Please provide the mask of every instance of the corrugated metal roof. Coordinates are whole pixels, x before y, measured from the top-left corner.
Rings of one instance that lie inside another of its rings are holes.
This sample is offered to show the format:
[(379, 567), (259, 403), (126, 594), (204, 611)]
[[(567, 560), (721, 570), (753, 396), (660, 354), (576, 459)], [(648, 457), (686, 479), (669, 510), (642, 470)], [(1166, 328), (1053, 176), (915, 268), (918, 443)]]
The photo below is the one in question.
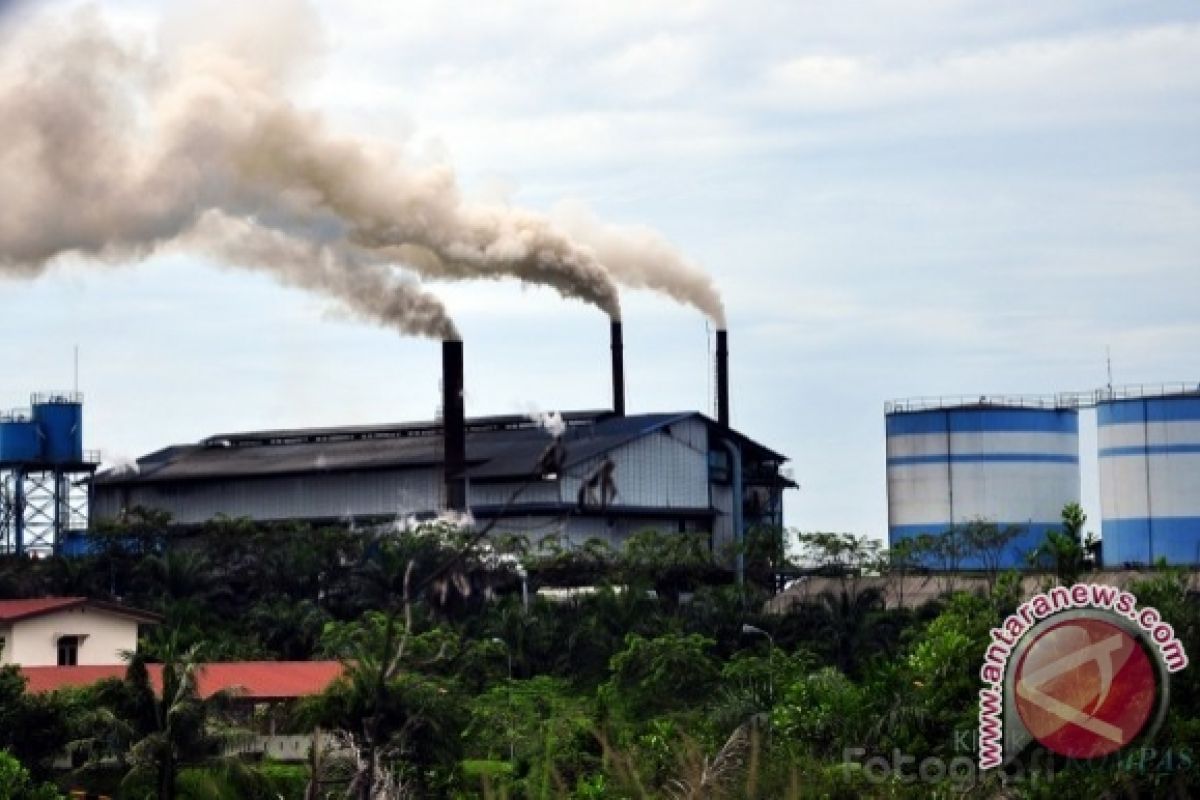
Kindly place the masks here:
[[(345, 667), (338, 661), (312, 661), (308, 662), (234, 662), (212, 663), (201, 666), (197, 679), (197, 690), (202, 699), (221, 691), (231, 691), (237, 699), (248, 701), (288, 700), (319, 694), (342, 675)], [(27, 680), (27, 692), (42, 693), (69, 687), (87, 686), (110, 678), (123, 679), (127, 669), (126, 665), (66, 666), (36, 666), (22, 667), (21, 672)], [(156, 694), (162, 694), (162, 664), (146, 664), (149, 677)]]
[[(440, 422), (252, 432), (211, 436), (198, 444), (169, 447), (138, 460), (138, 473), (109, 471), (97, 475), (96, 482), (105, 485), (379, 469), (436, 466), (442, 464), (442, 439)], [(496, 480), (535, 475), (542, 455), (552, 440), (548, 431), (524, 415), (468, 419), (466, 440), (468, 475), (475, 480)], [(716, 430), (718, 424), (696, 411), (617, 416), (599, 410), (563, 413), (567, 429), (563, 439), (567, 466), (584, 461), (686, 419), (699, 418)], [(730, 434), (755, 458), (782, 461), (786, 458), (731, 430)]]

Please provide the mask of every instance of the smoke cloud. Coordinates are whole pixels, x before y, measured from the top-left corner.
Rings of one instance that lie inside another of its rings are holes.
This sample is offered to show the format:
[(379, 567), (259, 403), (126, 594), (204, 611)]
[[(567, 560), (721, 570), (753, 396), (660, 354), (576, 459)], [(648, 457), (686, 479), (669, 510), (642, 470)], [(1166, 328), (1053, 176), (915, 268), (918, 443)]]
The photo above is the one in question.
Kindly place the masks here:
[(386, 326), (401, 324), (406, 333), (445, 339), (459, 339), (459, 335), (441, 302), (411, 281), (397, 275), (386, 265), (372, 262), (370, 253), (357, 253), (351, 248), (308, 241), (214, 211), (205, 213), (182, 241), (198, 251), (207, 253), (219, 262), (273, 274), (284, 284), (319, 292), (338, 299), (358, 318)]
[(617, 282), (632, 288), (644, 288), (662, 292), (682, 303), (696, 307), (720, 328), (726, 328), (724, 304), (712, 278), (696, 265), (689, 261), (655, 231), (641, 227), (608, 225), (601, 222), (585, 207), (577, 203), (561, 203), (552, 216), (556, 223), (576, 241), (588, 246)]
[[(414, 335), (455, 337), (454, 327), (436, 298), (393, 273), (394, 264), (430, 279), (511, 278), (552, 287), (565, 296), (591, 302), (614, 318), (620, 316), (616, 286), (588, 248), (578, 246), (541, 216), (525, 212), (473, 206), (463, 200), (451, 169), (408, 165), (396, 148), (334, 135), (318, 115), (297, 109), (285, 95), (292, 61), (304, 55), (282, 51), (271, 19), (237, 27), (227, 39), (174, 42), (170, 52), (151, 53), (113, 37), (94, 11), (84, 11), (63, 24), (44, 19), (6, 32), (0, 46), (0, 192), (6, 211), (0, 218), (0, 276), (35, 277), (60, 256), (71, 254), (105, 262), (128, 262), (171, 247), (197, 248), (237, 265), (268, 271), (281, 282), (334, 296), (357, 315)], [(255, 61), (251, 31), (261, 32), (266, 59)], [(291, 3), (272, 3), (274, 10), (304, 10)]]
[(339, 135), (317, 114), (301, 109), (288, 98), (292, 83), (311, 67), (312, 54), (320, 49), (320, 27), (311, 9), (296, 0), (264, 0), (230, 15), (220, 6), (176, 17), (155, 47), (114, 36), (95, 10), (84, 10), (65, 20), (44, 18), (0, 29), (0, 189), (6, 207), (0, 217), (0, 277), (35, 278), (62, 256), (73, 255), (95, 262), (128, 263), (174, 247), (199, 251), (230, 265), (268, 272), (280, 282), (333, 297), (358, 317), (413, 335), (456, 339), (456, 328), (439, 300), (403, 273), (431, 282), (509, 278), (552, 288), (564, 297), (585, 301), (620, 319), (617, 284), (657, 290), (698, 308), (723, 327), (725, 311), (711, 279), (651, 230), (606, 226), (578, 208), (564, 208), (553, 216), (466, 201), (450, 167), (413, 164), (398, 146)]

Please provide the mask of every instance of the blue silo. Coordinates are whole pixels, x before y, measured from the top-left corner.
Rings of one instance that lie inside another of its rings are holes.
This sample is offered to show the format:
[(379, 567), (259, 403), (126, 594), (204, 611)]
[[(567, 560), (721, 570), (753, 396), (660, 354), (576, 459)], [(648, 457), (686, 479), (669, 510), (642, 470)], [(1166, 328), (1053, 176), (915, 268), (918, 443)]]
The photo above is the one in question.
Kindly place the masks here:
[(9, 464), (13, 465), (35, 463), (42, 460), (42, 438), (38, 425), (32, 418), (31, 413), (24, 411), (16, 411), (8, 413), (0, 414), (0, 464)]
[(77, 393), (60, 392), (35, 395), (32, 400), (32, 410), (33, 418), (40, 428), (43, 438), (42, 459), (47, 465), (58, 466), (78, 464), (83, 463), (83, 416), (82, 397)]
[(1181, 392), (1103, 400), (1097, 404), (1098, 448), (1101, 491), (1103, 558), (1106, 566), (1149, 565), (1164, 557), (1170, 564), (1200, 564), (1200, 391)]
[[(886, 417), (889, 538), (891, 544), (926, 533), (935, 535), (980, 519), (1003, 528), (1016, 525), (1021, 531), (1001, 556), (999, 567), (1020, 567), (1026, 564), (1025, 556), (1043, 541), (1047, 531), (1061, 529), (1061, 511), (1066, 504), (1081, 500), (1078, 443), (1078, 412), (1073, 408), (1010, 405), (986, 402), (971, 404), (924, 404), (901, 401), (890, 406)], [(967, 569), (985, 566), (977, 559), (964, 558), (958, 565)]]

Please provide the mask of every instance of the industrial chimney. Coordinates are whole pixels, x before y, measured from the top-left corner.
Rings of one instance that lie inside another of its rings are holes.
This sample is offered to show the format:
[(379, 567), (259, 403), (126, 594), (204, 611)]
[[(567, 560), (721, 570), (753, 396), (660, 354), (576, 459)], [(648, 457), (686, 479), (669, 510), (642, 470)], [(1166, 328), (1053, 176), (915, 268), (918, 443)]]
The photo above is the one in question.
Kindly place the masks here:
[(612, 407), (616, 416), (625, 416), (625, 400), (623, 354), (623, 327), (621, 321), (612, 321), (611, 326), (611, 358), (613, 403)]
[(448, 510), (463, 512), (467, 511), (466, 494), (466, 480), (463, 474), (466, 465), (465, 440), (465, 412), (463, 392), (463, 344), (461, 340), (444, 340), (442, 346), (443, 378), (443, 413), (444, 475), (446, 494), (446, 505)]
[(728, 428), (730, 423), (729, 402), (728, 363), (727, 330), (716, 330), (716, 384), (717, 406), (717, 421), (723, 427)]

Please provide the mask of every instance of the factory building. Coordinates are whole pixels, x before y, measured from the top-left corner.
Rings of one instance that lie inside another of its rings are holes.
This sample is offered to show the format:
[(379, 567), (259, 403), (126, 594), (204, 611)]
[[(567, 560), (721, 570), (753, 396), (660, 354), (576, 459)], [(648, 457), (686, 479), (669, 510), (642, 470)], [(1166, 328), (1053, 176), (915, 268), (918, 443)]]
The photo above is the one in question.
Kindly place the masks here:
[[(1042, 542), (1048, 530), (1059, 528), (1063, 506), (1080, 500), (1078, 413), (1074, 407), (1061, 407), (1053, 398), (1022, 403), (984, 398), (970, 401), (898, 401), (888, 406), (886, 417), (887, 479), (890, 545), (923, 534), (940, 535), (953, 528), (982, 519), (1003, 529), (1015, 527), (1020, 531), (1000, 558), (1000, 567), (1023, 567), (1026, 555)], [(964, 558), (958, 566), (969, 569), (984, 566), (976, 559)]]
[(782, 525), (782, 491), (794, 483), (781, 471), (785, 457), (696, 411), (623, 415), (608, 410), (565, 413), (558, 445), (544, 424), (521, 415), (463, 419), (460, 435), (466, 445), (458, 468), (459, 457), (445, 455), (456, 435), (443, 436), (447, 425), (454, 427), (452, 410), (445, 421), (215, 435), (195, 444), (170, 447), (137, 460), (137, 470), (96, 475), (92, 508), (95, 519), (113, 518), (135, 505), (167, 511), (177, 525), (196, 526), (220, 515), (270, 522), (392, 524), (403, 518), (429, 518), (460, 504), (459, 492), (477, 525), (499, 517), (493, 531), (527, 535), (533, 543), (548, 535), (560, 535), (576, 544), (597, 537), (619, 546), (629, 535), (644, 530), (709, 533), (717, 551), (734, 538), (735, 454), (741, 459), (743, 525)]
[(442, 415), (433, 422), (223, 434), (195, 444), (170, 447), (139, 459), (135, 470), (102, 472), (94, 479), (92, 512), (95, 519), (112, 519), (135, 507), (166, 511), (177, 526), (198, 526), (220, 515), (257, 521), (323, 524), (388, 525), (432, 518), (444, 512), (468, 512), (477, 525), (492, 525), (492, 532), (524, 535), (534, 544), (550, 536), (575, 545), (597, 537), (619, 548), (630, 535), (642, 531), (708, 533), (711, 549), (719, 553), (752, 526), (783, 526), (782, 490), (795, 485), (783, 471), (785, 457), (730, 428), (727, 332), (718, 331), (716, 353), (717, 419), (695, 411), (625, 415), (622, 324), (611, 323), (613, 410), (569, 412), (550, 422), (523, 416), (465, 418), (463, 342), (450, 339), (442, 343)]

